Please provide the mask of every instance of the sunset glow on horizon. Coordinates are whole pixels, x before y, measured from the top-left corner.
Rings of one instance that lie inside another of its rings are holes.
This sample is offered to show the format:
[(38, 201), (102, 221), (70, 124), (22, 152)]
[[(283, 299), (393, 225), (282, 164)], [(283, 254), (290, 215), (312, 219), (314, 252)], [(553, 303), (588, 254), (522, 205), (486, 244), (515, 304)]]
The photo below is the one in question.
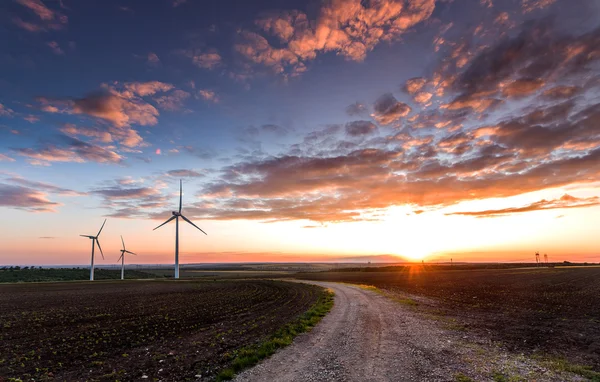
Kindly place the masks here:
[(0, 54), (0, 208), (3, 218), (0, 234), (0, 265), (87, 265), (91, 241), (78, 235), (94, 235), (108, 219), (100, 240), (106, 259), (96, 258), (96, 265), (116, 264), (121, 246), (120, 234), (138, 256), (126, 258), (131, 264), (172, 264), (175, 238), (174, 223), (152, 231), (178, 209), (179, 179), (183, 179), (183, 213), (209, 235), (180, 221), (180, 263), (259, 262), (365, 262), (368, 256), (398, 256), (398, 261), (457, 262), (535, 262), (534, 252), (547, 253), (551, 262), (600, 262), (600, 2), (583, 0), (576, 7), (567, 0), (401, 0), (227, 1), (161, 0), (155, 2), (112, 0), (93, 5), (71, 0), (12, 0), (2, 3)]

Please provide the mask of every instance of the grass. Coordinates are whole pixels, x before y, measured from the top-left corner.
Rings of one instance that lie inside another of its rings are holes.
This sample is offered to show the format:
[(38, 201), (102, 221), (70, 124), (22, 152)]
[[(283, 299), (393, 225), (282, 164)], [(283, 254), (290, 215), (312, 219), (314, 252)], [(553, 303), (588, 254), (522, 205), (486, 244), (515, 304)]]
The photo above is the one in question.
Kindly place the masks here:
[(291, 344), (294, 338), (299, 334), (310, 331), (331, 309), (334, 303), (334, 292), (328, 289), (322, 292), (317, 301), (308, 311), (303, 314), (296, 320), (280, 329), (268, 339), (257, 345), (245, 347), (235, 352), (232, 356), (231, 366), (221, 371), (217, 376), (217, 381), (231, 380), (236, 374), (245, 369), (255, 365), (262, 360), (272, 355), (279, 349)]
[(566, 360), (562, 358), (554, 358), (545, 360), (544, 363), (549, 367), (557, 371), (564, 371), (573, 373), (579, 375), (588, 379), (594, 382), (600, 382), (600, 373), (595, 371), (589, 366), (573, 364)]
[(454, 380), (456, 382), (474, 382), (474, 380), (467, 376), (461, 373), (457, 373), (456, 375), (455, 373)]
[(372, 285), (364, 284), (348, 284), (357, 286), (362, 289), (372, 291), (382, 295), (389, 298), (398, 303), (409, 306), (417, 306), (418, 302), (410, 298), (402, 298), (394, 296), (392, 293), (384, 291), (377, 287)]

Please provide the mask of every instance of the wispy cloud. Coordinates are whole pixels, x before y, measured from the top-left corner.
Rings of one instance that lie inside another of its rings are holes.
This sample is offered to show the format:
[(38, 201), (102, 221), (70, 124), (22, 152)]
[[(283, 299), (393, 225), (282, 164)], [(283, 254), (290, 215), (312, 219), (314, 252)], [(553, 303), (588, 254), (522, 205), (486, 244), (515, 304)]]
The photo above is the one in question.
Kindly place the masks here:
[(519, 213), (522, 213), (535, 211), (559, 209), (580, 208), (591, 207), (600, 205), (600, 197), (577, 198), (567, 194), (564, 194), (561, 198), (552, 200), (541, 200), (525, 206), (500, 209), (493, 210), (453, 212), (445, 215), (455, 215), (472, 216), (481, 218), (486, 217), (495, 217)]

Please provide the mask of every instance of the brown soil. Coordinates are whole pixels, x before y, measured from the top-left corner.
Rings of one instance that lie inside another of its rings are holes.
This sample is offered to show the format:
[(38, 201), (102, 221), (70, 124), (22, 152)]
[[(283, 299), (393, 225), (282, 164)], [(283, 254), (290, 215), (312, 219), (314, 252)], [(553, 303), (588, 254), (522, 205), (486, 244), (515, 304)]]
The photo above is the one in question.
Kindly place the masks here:
[(159, 380), (176, 381), (208, 379), (229, 363), (231, 353), (242, 347), (259, 341), (308, 309), (318, 298), (319, 288), (295, 283), (256, 280), (252, 281), (221, 281), (217, 282), (169, 281), (81, 282), (0, 285), (0, 382), (12, 377), (24, 380), (121, 380)]

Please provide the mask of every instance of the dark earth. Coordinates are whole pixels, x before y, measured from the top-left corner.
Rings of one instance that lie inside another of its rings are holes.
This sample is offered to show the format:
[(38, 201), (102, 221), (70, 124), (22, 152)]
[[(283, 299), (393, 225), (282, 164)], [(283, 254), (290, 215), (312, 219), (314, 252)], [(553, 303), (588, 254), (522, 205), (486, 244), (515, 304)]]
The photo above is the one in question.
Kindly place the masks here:
[(166, 379), (176, 381), (211, 379), (220, 370), (227, 367), (235, 350), (260, 341), (310, 308), (317, 301), (322, 288), (305, 284), (263, 280), (241, 281), (111, 281), (13, 284), (0, 285), (0, 381), (7, 381), (11, 378), (40, 381), (49, 380), (125, 381)]

